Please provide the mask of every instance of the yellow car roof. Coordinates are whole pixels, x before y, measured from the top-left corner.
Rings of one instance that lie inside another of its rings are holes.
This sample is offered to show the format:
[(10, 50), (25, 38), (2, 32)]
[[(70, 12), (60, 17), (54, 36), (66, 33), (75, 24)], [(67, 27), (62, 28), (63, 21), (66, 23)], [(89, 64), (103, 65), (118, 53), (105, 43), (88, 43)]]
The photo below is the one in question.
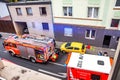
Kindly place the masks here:
[(83, 44), (84, 43), (75, 42), (71, 42), (71, 46), (74, 47), (76, 47), (81, 48)]

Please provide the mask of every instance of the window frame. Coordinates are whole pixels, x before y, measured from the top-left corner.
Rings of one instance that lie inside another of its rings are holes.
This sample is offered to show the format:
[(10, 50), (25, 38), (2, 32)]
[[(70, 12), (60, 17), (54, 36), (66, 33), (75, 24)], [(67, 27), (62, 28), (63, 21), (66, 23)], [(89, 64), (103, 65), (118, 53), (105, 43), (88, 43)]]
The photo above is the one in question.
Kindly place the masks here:
[(75, 47), (74, 46), (74, 50), (79, 51), (80, 49), (81, 48)]
[(118, 42), (120, 38), (119, 35), (116, 39), (117, 43)]
[[(22, 15), (22, 11), (21, 8), (16, 8), (17, 15)], [(19, 11), (20, 11), (20, 12), (19, 13)]]
[[(85, 38), (87, 39), (93, 39), (94, 40), (96, 37), (96, 30), (87, 29), (85, 32)], [(92, 38), (92, 34), (93, 32), (91, 31), (95, 31), (94, 36), (93, 38)], [(86, 34), (87, 36), (87, 34), (87, 30), (89, 30), (90, 31), (87, 38)]]
[[(88, 7), (87, 12), (87, 17), (90, 18), (96, 18), (94, 19), (99, 18), (99, 7), (92, 7)], [(95, 9), (97, 9), (97, 13), (95, 15)], [(91, 8), (91, 12), (89, 9)], [(98, 16), (95, 16), (96, 15)]]
[(35, 29), (36, 28), (35, 23), (36, 22), (32, 22), (32, 28)]
[(70, 28), (66, 27), (64, 29), (64, 36), (71, 37), (73, 36), (73, 28), (68, 27)]
[[(39, 7), (40, 15), (47, 15), (47, 12), (46, 7)], [(45, 8), (45, 12), (44, 14), (43, 8)]]
[(63, 6), (63, 16), (73, 16), (73, 7), (71, 6)]
[[(118, 28), (120, 23), (120, 19), (113, 19), (112, 18), (110, 27), (114, 28)], [(116, 21), (112, 21), (114, 20), (118, 20), (118, 23)], [(117, 26), (112, 26), (115, 25), (116, 25), (116, 22), (117, 24)], [(113, 24), (113, 22), (114, 22), (114, 23)]]
[(67, 45), (66, 43), (65, 48), (71, 46), (71, 42), (67, 42)]
[[(42, 26), (43, 30), (49, 31), (49, 24), (46, 22), (42, 22)], [(46, 27), (47, 24), (47, 29)]]
[[(33, 15), (32, 8), (30, 7), (26, 7), (27, 16), (28, 15)], [(31, 10), (31, 12), (28, 11)]]
[(75, 49), (71, 46), (68, 47), (66, 47), (66, 49), (71, 50)]
[(116, 0), (115, 6), (117, 7), (120, 6), (120, 0)]

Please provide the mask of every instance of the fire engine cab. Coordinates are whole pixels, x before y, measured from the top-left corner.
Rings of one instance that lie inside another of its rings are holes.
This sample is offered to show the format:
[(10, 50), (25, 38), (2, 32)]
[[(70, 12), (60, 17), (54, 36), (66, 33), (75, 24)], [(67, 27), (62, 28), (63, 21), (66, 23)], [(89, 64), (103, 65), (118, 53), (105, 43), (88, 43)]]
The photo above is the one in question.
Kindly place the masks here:
[(74, 53), (69, 54), (67, 61), (67, 74), (68, 80), (107, 80), (108, 78), (109, 72), (110, 74), (111, 66), (109, 57), (94, 55), (87, 54), (83, 54), (83, 55), (78, 53), (72, 52)]
[(55, 53), (54, 50), (55, 49), (54, 44), (54, 40), (52, 38), (41, 36), (42, 37), (37, 37), (29, 35), (24, 35), (20, 38), (16, 35), (12, 36), (10, 36), (10, 37), (4, 40), (3, 45), (6, 51), (7, 50), (12, 56), (16, 56), (24, 58), (29, 59), (33, 62), (37, 62), (44, 63), (48, 61), (49, 60), (56, 61), (57, 57), (58, 59), (58, 54)]

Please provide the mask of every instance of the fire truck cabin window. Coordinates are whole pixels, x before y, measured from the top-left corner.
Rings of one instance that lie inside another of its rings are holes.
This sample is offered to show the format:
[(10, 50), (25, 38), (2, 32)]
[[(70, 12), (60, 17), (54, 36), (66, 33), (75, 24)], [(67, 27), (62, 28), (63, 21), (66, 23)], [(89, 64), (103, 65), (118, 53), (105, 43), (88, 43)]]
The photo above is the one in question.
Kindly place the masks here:
[(12, 43), (7, 44), (11, 47), (17, 48), (16, 47), (16, 45)]
[(38, 59), (44, 59), (44, 51), (40, 50), (35, 50), (36, 56)]
[(3, 44), (4, 46), (8, 46), (8, 43), (4, 42)]

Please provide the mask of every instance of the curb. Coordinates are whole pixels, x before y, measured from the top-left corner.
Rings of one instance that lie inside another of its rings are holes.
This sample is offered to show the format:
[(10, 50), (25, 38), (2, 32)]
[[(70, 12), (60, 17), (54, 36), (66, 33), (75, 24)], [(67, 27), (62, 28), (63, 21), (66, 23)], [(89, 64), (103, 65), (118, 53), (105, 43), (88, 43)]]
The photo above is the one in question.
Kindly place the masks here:
[(11, 63), (18, 65), (17, 64), (4, 58), (0, 59)]

